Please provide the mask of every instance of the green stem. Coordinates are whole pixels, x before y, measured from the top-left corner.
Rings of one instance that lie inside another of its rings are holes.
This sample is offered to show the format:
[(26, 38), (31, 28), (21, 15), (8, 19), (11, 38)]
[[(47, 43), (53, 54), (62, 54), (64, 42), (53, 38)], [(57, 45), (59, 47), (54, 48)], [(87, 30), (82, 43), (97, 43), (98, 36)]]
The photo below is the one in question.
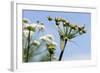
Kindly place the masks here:
[(62, 34), (64, 34), (60, 27), (58, 25), (58, 28)]
[(66, 25), (65, 29), (66, 27), (66, 31), (65, 33), (67, 36), (68, 32), (68, 27)]
[(52, 60), (51, 57), (51, 53), (50, 56), (50, 62)]
[(70, 35), (72, 30), (70, 27), (68, 35)]
[(63, 41), (65, 42), (64, 45), (63, 49), (60, 54), (59, 59), (60, 62), (63, 56), (64, 51), (67, 43), (67, 40)]
[(27, 53), (26, 61), (27, 63), (29, 59), (29, 55), (30, 43), (30, 29), (29, 31), (28, 38), (28, 42)]
[(64, 31), (65, 35), (66, 33), (66, 27), (63, 27)]

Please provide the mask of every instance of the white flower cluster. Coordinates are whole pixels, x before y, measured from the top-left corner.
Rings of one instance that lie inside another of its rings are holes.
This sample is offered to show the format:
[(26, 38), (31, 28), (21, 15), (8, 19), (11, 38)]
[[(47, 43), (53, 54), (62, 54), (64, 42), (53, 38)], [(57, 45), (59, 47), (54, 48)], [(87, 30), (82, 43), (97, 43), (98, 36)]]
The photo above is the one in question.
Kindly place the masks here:
[[(36, 30), (40, 31), (44, 31), (45, 27), (44, 25), (35, 23), (31, 24), (25, 23), (23, 26), (23, 34), (26, 38), (27, 36), (28, 38), (29, 30), (28, 30), (24, 28), (30, 27), (34, 29), (36, 32)], [(31, 31), (30, 31), (30, 36), (33, 36), (31, 35), (35, 32)]]
[(49, 34), (41, 37), (40, 36), (40, 40), (42, 40), (46, 42), (48, 44), (50, 44), (57, 45), (55, 41), (54, 43), (54, 39), (52, 35)]
[(40, 24), (34, 26), (37, 30), (42, 31), (44, 31), (45, 27), (44, 25)]
[(40, 44), (40, 42), (36, 40), (33, 40), (31, 44), (35, 46), (39, 46)]
[(26, 28), (30, 26), (31, 27), (36, 30), (36, 29), (40, 31), (44, 31), (45, 27), (44, 25), (36, 23), (31, 23), (33, 24), (25, 24), (24, 23), (23, 28)]

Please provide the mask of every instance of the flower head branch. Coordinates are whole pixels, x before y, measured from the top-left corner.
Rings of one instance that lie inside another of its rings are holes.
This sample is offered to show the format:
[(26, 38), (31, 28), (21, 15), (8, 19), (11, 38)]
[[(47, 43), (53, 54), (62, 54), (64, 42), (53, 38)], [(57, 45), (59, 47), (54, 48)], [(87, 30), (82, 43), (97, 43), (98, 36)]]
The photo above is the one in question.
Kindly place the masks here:
[[(49, 16), (48, 19), (50, 21), (54, 21), (59, 30), (58, 31), (60, 38), (60, 43), (61, 53), (59, 59), (60, 61), (62, 58), (62, 56), (67, 43), (67, 41), (72, 39), (78, 36), (78, 35), (82, 35), (82, 34), (86, 33), (85, 26), (85, 25), (81, 27), (77, 25), (71, 23), (67, 20), (62, 18), (57, 17), (53, 18)], [(61, 28), (62, 26), (63, 28), (64, 29)]]

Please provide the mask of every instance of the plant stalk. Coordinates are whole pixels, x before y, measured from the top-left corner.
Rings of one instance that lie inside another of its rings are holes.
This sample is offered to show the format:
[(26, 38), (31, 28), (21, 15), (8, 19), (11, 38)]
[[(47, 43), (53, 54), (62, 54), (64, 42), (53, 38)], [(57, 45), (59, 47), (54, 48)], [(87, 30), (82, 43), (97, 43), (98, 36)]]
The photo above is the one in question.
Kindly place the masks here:
[(29, 55), (30, 43), (30, 29), (29, 31), (28, 38), (28, 42), (27, 53), (26, 61), (27, 63), (29, 59)]
[(51, 53), (50, 56), (50, 62), (52, 60), (51, 57)]
[(63, 56), (64, 51), (67, 43), (67, 40), (64, 41), (64, 46), (62, 51), (61, 52), (59, 58), (59, 60), (60, 62)]

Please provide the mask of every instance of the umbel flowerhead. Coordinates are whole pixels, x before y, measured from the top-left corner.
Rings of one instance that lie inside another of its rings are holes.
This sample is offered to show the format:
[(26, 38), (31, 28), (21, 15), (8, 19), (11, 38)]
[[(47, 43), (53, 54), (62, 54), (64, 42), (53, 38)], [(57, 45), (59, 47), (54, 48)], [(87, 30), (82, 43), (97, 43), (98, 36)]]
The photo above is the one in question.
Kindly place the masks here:
[[(79, 27), (81, 26), (79, 26), (75, 24), (70, 23), (68, 20), (58, 17), (53, 18), (49, 16), (48, 19), (50, 21), (54, 21), (55, 23), (58, 28), (58, 32), (60, 36), (60, 40), (61, 44), (62, 47), (62, 43), (63, 45), (62, 49), (64, 49), (64, 45), (66, 45), (64, 43), (67, 41), (72, 39), (78, 36), (78, 35), (82, 35), (82, 34), (86, 33), (85, 26), (86, 25)], [(51, 19), (53, 20), (50, 20)], [(63, 27), (63, 28), (62, 29), (62, 27)]]
[[(82, 35), (83, 34), (86, 33), (86, 30), (85, 30), (85, 25), (81, 27), (75, 24), (70, 23), (68, 20), (62, 18), (56, 17), (54, 19), (51, 17), (50, 16), (48, 18), (49, 21), (54, 21), (55, 23), (58, 26), (58, 29), (60, 29), (59, 33), (61, 37), (63, 36), (63, 38), (72, 39), (70, 38), (71, 36), (78, 36), (78, 35)], [(63, 29), (60, 27), (59, 26), (62, 26), (63, 27)], [(51, 18), (52, 20), (50, 20)], [(70, 37), (69, 37), (70, 36)]]
[[(86, 25), (79, 27), (81, 26), (75, 25), (77, 24), (73, 24), (67, 20), (62, 18), (57, 17), (53, 18), (49, 16), (48, 19), (49, 21), (54, 21), (58, 29), (58, 31), (60, 38), (60, 44), (61, 52), (59, 57), (59, 61), (61, 61), (64, 51), (65, 48), (68, 41), (76, 37), (85, 33), (86, 33), (85, 26)], [(51, 20), (51, 19), (52, 19), (53, 20)]]
[(36, 46), (36, 47), (40, 45), (40, 42), (36, 40), (33, 40), (31, 44), (31, 45)]
[(56, 50), (56, 45), (57, 45), (55, 41), (54, 43), (54, 39), (52, 35), (48, 34), (47, 35), (40, 37), (40, 40), (44, 41), (46, 44), (46, 46), (50, 54), (54, 54), (55, 48)]
[(40, 23), (38, 20), (37, 23), (30, 23), (32, 24), (28, 23), (31, 22), (27, 19), (25, 18), (24, 17), (22, 21), (23, 25), (23, 34), (24, 32), (25, 36), (28, 36), (29, 30), (31, 35), (33, 32), (36, 32), (36, 30), (39, 31), (44, 31), (45, 27), (43, 23)]
[(54, 54), (54, 53), (56, 46), (55, 44), (46, 44), (49, 52), (50, 54)]

